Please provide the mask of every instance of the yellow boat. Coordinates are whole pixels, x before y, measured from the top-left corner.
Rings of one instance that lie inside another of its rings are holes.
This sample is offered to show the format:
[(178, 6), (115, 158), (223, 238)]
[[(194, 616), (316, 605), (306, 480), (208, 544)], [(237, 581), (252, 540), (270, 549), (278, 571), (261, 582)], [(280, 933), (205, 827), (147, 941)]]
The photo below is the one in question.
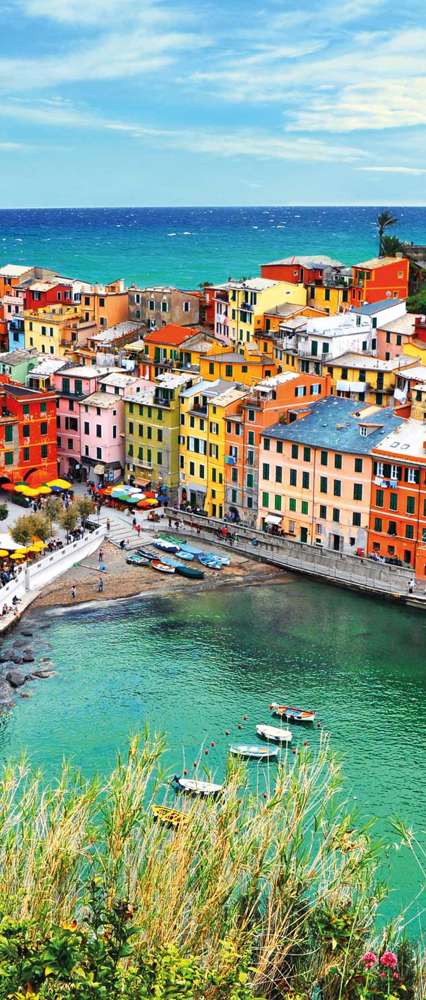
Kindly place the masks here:
[(176, 829), (177, 828), (182, 825), (186, 825), (188, 821), (187, 815), (179, 811), (166, 806), (153, 804), (151, 808), (155, 819), (163, 824)]

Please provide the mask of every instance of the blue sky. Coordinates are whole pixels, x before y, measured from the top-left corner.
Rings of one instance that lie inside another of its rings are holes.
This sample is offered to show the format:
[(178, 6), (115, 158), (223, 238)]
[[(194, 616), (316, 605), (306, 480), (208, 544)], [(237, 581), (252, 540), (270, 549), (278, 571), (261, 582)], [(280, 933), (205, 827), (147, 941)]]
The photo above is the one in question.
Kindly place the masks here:
[(3, 0), (0, 69), (0, 206), (298, 204), (426, 204), (426, 30), (424, 0), (409, 0), (397, 6), (396, 0), (259, 0), (196, 0), (52, 0)]

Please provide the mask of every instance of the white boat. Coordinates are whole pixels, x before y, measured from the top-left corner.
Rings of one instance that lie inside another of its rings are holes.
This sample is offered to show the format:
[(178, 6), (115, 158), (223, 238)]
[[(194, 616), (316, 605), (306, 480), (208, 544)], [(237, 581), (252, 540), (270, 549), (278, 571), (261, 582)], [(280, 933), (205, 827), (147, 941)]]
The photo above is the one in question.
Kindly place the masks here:
[(239, 745), (231, 745), (229, 751), (232, 755), (259, 760), (265, 760), (276, 759), (279, 751), (278, 748), (273, 748), (265, 746), (255, 745), (237, 744)]
[(277, 743), (290, 743), (292, 740), (292, 734), (289, 730), (262, 724), (256, 726), (256, 733), (266, 740)]
[(223, 785), (213, 783), (196, 779), (185, 778), (175, 775), (173, 780), (181, 790), (192, 794), (205, 796), (210, 795), (217, 795), (222, 791)]

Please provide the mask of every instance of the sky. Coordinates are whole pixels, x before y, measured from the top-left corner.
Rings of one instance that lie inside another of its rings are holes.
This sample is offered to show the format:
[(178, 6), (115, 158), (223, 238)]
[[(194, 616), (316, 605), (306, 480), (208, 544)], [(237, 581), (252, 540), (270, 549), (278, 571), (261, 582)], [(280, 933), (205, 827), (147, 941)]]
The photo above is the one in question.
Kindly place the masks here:
[(426, 205), (426, 29), (424, 0), (333, 0), (172, 0), (2, 0), (2, 42), (0, 60), (0, 207), (322, 204)]

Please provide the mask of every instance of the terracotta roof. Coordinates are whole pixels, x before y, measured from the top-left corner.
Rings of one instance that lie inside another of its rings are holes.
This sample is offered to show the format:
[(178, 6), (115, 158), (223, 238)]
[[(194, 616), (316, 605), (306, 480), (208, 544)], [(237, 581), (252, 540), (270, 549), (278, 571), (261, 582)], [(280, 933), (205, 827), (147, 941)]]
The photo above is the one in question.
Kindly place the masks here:
[(183, 327), (177, 324), (168, 324), (159, 330), (152, 331), (145, 335), (145, 343), (149, 343), (170, 346), (178, 346), (194, 336), (199, 331), (195, 328)]
[(358, 263), (354, 266), (355, 268), (374, 269), (382, 268), (391, 265), (406, 263), (405, 262), (404, 258), (388, 257), (384, 257), (380, 258), (374, 258)]

